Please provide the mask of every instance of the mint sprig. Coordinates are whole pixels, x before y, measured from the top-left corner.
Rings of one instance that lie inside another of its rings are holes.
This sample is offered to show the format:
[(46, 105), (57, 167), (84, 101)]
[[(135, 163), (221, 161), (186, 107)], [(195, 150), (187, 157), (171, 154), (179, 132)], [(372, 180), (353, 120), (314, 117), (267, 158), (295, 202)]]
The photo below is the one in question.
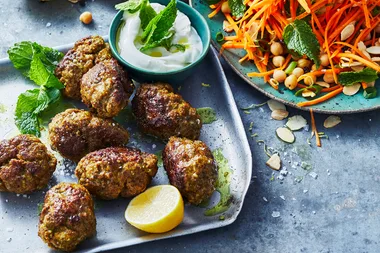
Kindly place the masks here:
[(372, 82), (378, 79), (378, 75), (376, 71), (371, 68), (367, 67), (362, 70), (357, 72), (352, 71), (348, 72), (341, 72), (338, 77), (338, 82), (343, 85), (351, 85), (355, 83), (361, 82), (365, 82), (367, 83)]
[(9, 57), (15, 68), (19, 69), (23, 75), (27, 77), (41, 87), (35, 89), (29, 90), (19, 95), (15, 112), (15, 123), (22, 134), (32, 134), (40, 137), (40, 127), (39, 118), (41, 113), (49, 107), (49, 105), (60, 99), (60, 89), (64, 88), (64, 85), (55, 77), (54, 72), (56, 66), (63, 56), (62, 52), (46, 47), (44, 47), (34, 42), (24, 41), (23, 42), (17, 43), (8, 50)]
[(318, 41), (316, 37), (308, 23), (303, 20), (299, 20), (295, 19), (293, 23), (288, 24), (285, 28), (283, 34), (283, 38), (286, 45), (289, 50), (293, 50), (301, 55), (305, 55), (315, 62), (317, 69), (320, 65), (319, 53), (320, 55), (320, 46)]

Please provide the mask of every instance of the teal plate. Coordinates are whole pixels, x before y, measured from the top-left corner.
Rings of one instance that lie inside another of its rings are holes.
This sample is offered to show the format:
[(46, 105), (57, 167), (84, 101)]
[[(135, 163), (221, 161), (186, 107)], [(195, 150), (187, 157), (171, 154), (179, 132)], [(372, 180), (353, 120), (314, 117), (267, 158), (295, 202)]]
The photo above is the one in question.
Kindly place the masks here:
[[(242, 77), (245, 81), (255, 88), (269, 97), (290, 106), (303, 110), (309, 110), (310, 107), (298, 107), (297, 104), (298, 103), (306, 100), (304, 98), (295, 96), (293, 91), (286, 89), (281, 85), (279, 90), (275, 90), (269, 85), (264, 82), (262, 78), (251, 78), (247, 76), (247, 73), (258, 71), (255, 65), (251, 62), (246, 62), (241, 65), (238, 61), (244, 54), (243, 50), (234, 49), (232, 50), (225, 50), (222, 55), (226, 61), (238, 75)], [(315, 112), (331, 114), (344, 114), (355, 113), (374, 110), (380, 108), (380, 100), (379, 96), (372, 99), (365, 99), (362, 95), (362, 89), (359, 93), (353, 96), (348, 96), (341, 94), (325, 102), (311, 107)], [(190, 5), (200, 12), (203, 17), (207, 20), (211, 33), (212, 44), (219, 50), (221, 46), (215, 39), (218, 32), (223, 31), (222, 27), (222, 23), (225, 19), (223, 14), (219, 13), (210, 20), (207, 16), (212, 11), (204, 1), (200, 0), (190, 0)], [(380, 80), (378, 80), (375, 85), (380, 88)]]

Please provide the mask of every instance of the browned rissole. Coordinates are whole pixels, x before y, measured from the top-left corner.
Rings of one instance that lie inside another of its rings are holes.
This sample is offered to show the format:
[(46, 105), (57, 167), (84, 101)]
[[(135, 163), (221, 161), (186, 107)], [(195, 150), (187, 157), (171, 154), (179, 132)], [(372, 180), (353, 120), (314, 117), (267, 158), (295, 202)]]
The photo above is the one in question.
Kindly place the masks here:
[(168, 175), (171, 184), (177, 187), (183, 196), (192, 204), (197, 205), (211, 197), (212, 193), (215, 191), (215, 187), (217, 180), (217, 167), (213, 157), (212, 153), (204, 142), (197, 140), (193, 141), (185, 138), (171, 137), (164, 149), (162, 154), (164, 167)]
[(87, 189), (79, 184), (71, 183), (59, 183), (59, 184), (50, 189), (46, 194), (39, 220), (38, 234), (42, 239), (50, 247), (57, 250), (68, 251), (72, 251), (84, 240), (96, 234), (96, 218), (94, 212), (94, 204), (91, 196)]
[(114, 146), (121, 146), (127, 143), (129, 138), (129, 135), (126, 129), (125, 129), (113, 120), (100, 118), (87, 111), (78, 109), (68, 109), (65, 111), (54, 116), (49, 126), (49, 138), (52, 149), (57, 151), (64, 157), (77, 162), (85, 155), (93, 151), (107, 147)]
[(7, 140), (0, 141), (0, 191), (7, 191), (21, 194), (33, 192), (33, 191), (42, 189), (46, 187), (56, 167), (57, 161), (55, 157), (49, 152), (44, 144), (35, 136), (22, 134)]
[(82, 100), (90, 109), (91, 111), (95, 113), (100, 117), (111, 118), (119, 114), (120, 111), (128, 104), (129, 98), (132, 94), (134, 89), (134, 86), (127, 74), (115, 59), (109, 59), (98, 63), (85, 74), (83, 75), (80, 89)]
[(191, 107), (191, 105), (183, 99), (181, 95), (175, 94), (172, 87), (166, 83), (157, 83), (153, 84), (142, 84), (138, 89), (132, 103), (132, 108), (139, 127), (144, 133), (152, 135), (167, 141), (172, 136), (176, 136), (185, 137), (191, 139), (198, 139), (202, 125), (201, 119), (195, 108)]
[(125, 197), (131, 197), (143, 192), (151, 182), (157, 171), (157, 158), (155, 155), (143, 152), (137, 149), (118, 147), (112, 147), (92, 152), (81, 159), (75, 171), (79, 183), (87, 188), (93, 194), (103, 199), (114, 199), (120, 196)]
[(55, 70), (55, 74), (60, 81), (65, 85), (65, 89), (63, 91), (64, 95), (70, 98), (77, 99), (81, 99), (80, 92), (80, 84), (82, 76), (94, 66), (98, 62), (108, 59), (112, 58), (109, 46), (100, 36), (90, 36), (77, 41), (72, 49), (68, 51)]

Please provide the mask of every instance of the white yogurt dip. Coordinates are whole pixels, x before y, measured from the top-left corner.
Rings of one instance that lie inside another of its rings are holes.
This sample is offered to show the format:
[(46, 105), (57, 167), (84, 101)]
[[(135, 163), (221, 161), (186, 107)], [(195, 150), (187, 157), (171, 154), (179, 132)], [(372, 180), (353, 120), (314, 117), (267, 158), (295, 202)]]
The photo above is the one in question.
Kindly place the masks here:
[[(179, 11), (177, 11), (177, 15), (175, 21), (171, 30), (175, 31), (172, 43), (185, 45), (187, 49), (183, 52), (177, 50), (170, 52), (163, 47), (159, 47), (147, 50), (143, 52), (139, 50), (143, 45), (138, 38), (144, 33), (141, 27), (141, 21), (139, 17), (139, 11), (132, 14), (126, 11), (124, 13), (125, 25), (120, 28), (120, 35), (117, 43), (119, 52), (122, 58), (132, 65), (154, 72), (166, 72), (179, 69), (196, 61), (200, 56), (203, 48), (201, 40), (196, 30), (192, 27), (189, 19), (186, 15)], [(151, 3), (152, 8), (158, 13), (165, 8), (165, 6), (157, 3)]]

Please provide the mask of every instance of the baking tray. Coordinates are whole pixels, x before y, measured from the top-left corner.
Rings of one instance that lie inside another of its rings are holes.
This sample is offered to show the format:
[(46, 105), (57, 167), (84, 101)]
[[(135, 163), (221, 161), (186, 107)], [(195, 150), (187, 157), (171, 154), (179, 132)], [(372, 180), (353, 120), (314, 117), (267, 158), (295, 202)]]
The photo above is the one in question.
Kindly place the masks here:
[[(216, 110), (218, 121), (203, 126), (200, 139), (204, 141), (212, 150), (221, 148), (232, 169), (231, 191), (233, 200), (229, 210), (223, 213), (224, 221), (219, 215), (213, 216), (204, 216), (204, 208), (189, 205), (185, 204), (185, 217), (181, 225), (172, 231), (164, 234), (150, 234), (137, 230), (127, 223), (124, 218), (124, 212), (130, 200), (121, 198), (110, 201), (95, 200), (95, 210), (97, 221), (97, 234), (92, 238), (81, 243), (77, 248), (77, 252), (98, 252), (156, 240), (180, 236), (221, 227), (228, 225), (235, 221), (242, 207), (245, 195), (250, 184), (252, 169), (252, 157), (245, 131), (237, 108), (234, 99), (215, 50), (212, 47), (208, 54), (192, 76), (182, 83), (176, 83), (172, 84), (181, 95), (195, 107), (211, 107)], [(0, 192), (0, 252), (53, 252), (37, 235), (39, 204), (42, 203), (47, 189), (27, 195), (18, 195), (11, 193)], [(14, 125), (13, 116), (17, 96), (22, 92), (33, 87), (32, 83), (21, 75), (12, 65), (8, 59), (1, 59), (0, 64), (0, 139), (12, 137), (18, 133)], [(156, 139), (144, 136), (139, 132), (128, 108), (122, 112), (117, 118), (132, 134), (129, 146), (137, 147), (147, 152), (156, 153), (164, 148), (164, 144)], [(75, 166), (71, 161), (62, 159), (56, 152), (55, 154), (59, 162), (56, 170), (49, 184), (49, 188), (61, 181), (72, 182), (77, 182), (73, 173)], [(156, 176), (151, 185), (168, 184), (168, 179), (161, 165)], [(70, 107), (86, 108), (80, 103), (68, 100), (64, 103)], [(210, 202), (210, 206), (216, 204), (219, 197), (218, 193), (214, 193)], [(65, 52), (74, 45), (65, 45), (56, 49)], [(41, 140), (46, 143), (46, 131), (43, 130)], [(212, 87), (204, 87), (201, 83), (209, 83)]]

